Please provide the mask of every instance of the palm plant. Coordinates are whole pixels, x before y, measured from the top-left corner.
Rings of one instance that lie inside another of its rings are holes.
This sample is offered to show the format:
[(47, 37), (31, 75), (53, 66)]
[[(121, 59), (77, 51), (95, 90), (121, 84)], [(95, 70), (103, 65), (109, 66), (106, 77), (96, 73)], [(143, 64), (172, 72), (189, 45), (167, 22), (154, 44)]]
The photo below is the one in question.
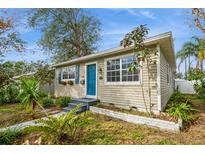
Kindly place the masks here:
[(47, 142), (47, 144), (60, 144), (64, 139), (72, 141), (74, 141), (76, 136), (76, 132), (84, 127), (92, 121), (92, 118), (86, 116), (86, 113), (77, 115), (76, 113), (80, 107), (82, 105), (78, 105), (77, 107), (73, 109), (69, 112), (58, 117), (54, 116), (49, 116), (48, 119), (41, 119), (37, 121), (37, 125), (35, 126), (31, 126), (27, 128), (25, 128), (25, 131), (33, 132), (34, 131), (38, 132), (42, 132), (42, 136), (41, 136), (43, 141)]
[(203, 72), (203, 62), (205, 59), (205, 40), (204, 39), (196, 38), (195, 36), (196, 43), (196, 47), (197, 51), (195, 55), (195, 56), (197, 59), (197, 63), (196, 68), (198, 68), (202, 70)]
[[(191, 56), (195, 55), (196, 47), (194, 43), (190, 42), (185, 42), (187, 43), (184, 43), (181, 50), (177, 52), (176, 57), (178, 59), (180, 59), (180, 61), (178, 65), (178, 70), (180, 73), (180, 66), (184, 61), (185, 65), (185, 77), (187, 76), (187, 72), (189, 72), (191, 67)], [(187, 64), (187, 58), (188, 60), (188, 65)], [(188, 67), (187, 69), (187, 65)]]
[(21, 80), (20, 89), (21, 89), (19, 95), (17, 96), (21, 101), (21, 102), (28, 112), (29, 111), (31, 110), (34, 111), (36, 107), (36, 105), (41, 106), (39, 107), (43, 108), (39, 102), (38, 103), (39, 97), (39, 93), (38, 82), (36, 80), (32, 79), (23, 79)]

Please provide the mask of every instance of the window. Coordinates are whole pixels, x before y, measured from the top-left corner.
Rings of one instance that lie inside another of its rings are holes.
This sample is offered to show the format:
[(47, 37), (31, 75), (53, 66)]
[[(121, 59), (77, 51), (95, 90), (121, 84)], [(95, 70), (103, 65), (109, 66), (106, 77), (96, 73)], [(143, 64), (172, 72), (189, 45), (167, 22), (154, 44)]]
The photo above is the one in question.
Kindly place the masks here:
[(111, 60), (107, 61), (107, 81), (110, 82), (119, 82), (120, 80), (120, 59), (115, 59), (117, 60)]
[(61, 79), (62, 77), (62, 80), (75, 80), (75, 67), (73, 66), (71, 67), (69, 67), (63, 68)]
[(128, 71), (129, 67), (133, 62), (134, 60), (134, 56), (127, 56), (129, 57), (125, 57), (116, 59), (109, 60), (106, 62), (107, 72), (107, 82), (117, 82), (115, 83), (124, 82), (135, 82), (139, 81), (139, 70), (137, 70), (134, 72), (130, 72)]

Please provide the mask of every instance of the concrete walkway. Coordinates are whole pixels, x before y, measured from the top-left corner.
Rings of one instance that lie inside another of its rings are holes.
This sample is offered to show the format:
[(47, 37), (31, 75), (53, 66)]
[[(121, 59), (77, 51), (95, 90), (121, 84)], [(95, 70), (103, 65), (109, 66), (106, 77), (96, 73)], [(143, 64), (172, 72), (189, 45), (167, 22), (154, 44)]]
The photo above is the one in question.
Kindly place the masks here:
[[(40, 120), (38, 119), (36, 119), (34, 120), (28, 121), (13, 125), (3, 128), (0, 128), (0, 132), (4, 131), (8, 129), (13, 130), (18, 129), (22, 129), (29, 126), (33, 126), (37, 125), (36, 122), (38, 120)], [(55, 114), (51, 116), (57, 117), (68, 112), (69, 111), (63, 110), (65, 111), (62, 111), (56, 114)], [(41, 118), (40, 119), (42, 119), (48, 119), (45, 117)]]

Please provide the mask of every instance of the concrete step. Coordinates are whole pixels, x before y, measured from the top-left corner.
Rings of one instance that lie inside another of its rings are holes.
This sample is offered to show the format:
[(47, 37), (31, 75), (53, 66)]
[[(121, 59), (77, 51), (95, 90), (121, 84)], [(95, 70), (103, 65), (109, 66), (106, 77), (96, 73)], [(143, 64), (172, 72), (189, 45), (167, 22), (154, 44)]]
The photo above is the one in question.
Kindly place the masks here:
[[(76, 113), (77, 113), (77, 114), (85, 111), (88, 110), (87, 106), (84, 106), (80, 107)], [(74, 106), (70, 106), (63, 108), (64, 112), (68, 112), (74, 108)]]
[(83, 111), (89, 110), (89, 106), (96, 104), (98, 101), (97, 99), (85, 98), (80, 98), (76, 99), (73, 99), (71, 103), (68, 104), (68, 107), (67, 107), (63, 109), (67, 112), (71, 110), (76, 107), (76, 106), (80, 104), (82, 105), (78, 111), (76, 112), (78, 113), (85, 112)]

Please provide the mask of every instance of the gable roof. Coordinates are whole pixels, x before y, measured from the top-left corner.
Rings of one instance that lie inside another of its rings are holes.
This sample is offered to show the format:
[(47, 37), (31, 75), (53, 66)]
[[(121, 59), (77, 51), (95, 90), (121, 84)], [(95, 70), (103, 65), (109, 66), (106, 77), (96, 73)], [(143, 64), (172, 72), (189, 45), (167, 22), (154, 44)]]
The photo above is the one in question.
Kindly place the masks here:
[[(148, 46), (151, 45), (160, 44), (161, 49), (169, 63), (175, 68), (176, 68), (176, 65), (175, 56), (173, 44), (172, 34), (171, 32), (167, 32), (151, 37), (147, 38), (144, 42), (144, 44)], [(110, 56), (118, 53), (122, 53), (129, 50), (133, 48), (134, 47), (129, 47), (125, 48), (120, 46), (120, 47), (110, 49), (92, 54), (74, 59), (70, 60), (60, 63), (53, 65), (53, 67), (58, 67), (75, 64), (76, 63), (84, 62), (86, 61), (93, 60), (107, 56)]]

